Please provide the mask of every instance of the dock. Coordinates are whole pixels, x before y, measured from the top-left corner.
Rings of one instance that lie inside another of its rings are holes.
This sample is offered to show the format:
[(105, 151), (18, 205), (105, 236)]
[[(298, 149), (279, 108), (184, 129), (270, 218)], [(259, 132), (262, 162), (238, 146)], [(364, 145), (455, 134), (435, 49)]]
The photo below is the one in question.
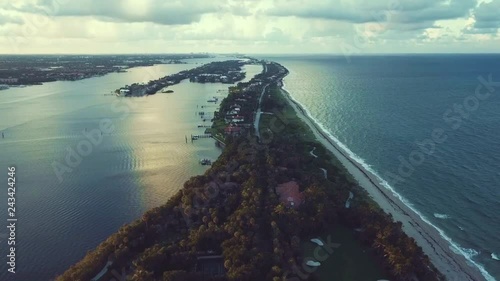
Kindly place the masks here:
[(194, 140), (208, 138), (212, 138), (212, 135), (210, 134), (203, 134), (201, 135), (191, 135), (191, 139), (192, 141)]

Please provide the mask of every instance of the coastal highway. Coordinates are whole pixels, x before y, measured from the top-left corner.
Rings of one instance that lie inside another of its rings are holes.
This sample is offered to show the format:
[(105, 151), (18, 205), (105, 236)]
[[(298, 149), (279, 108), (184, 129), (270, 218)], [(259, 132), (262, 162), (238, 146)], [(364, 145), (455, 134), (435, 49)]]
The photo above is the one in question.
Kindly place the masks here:
[[(258, 107), (255, 118), (253, 119), (255, 120), (254, 123), (255, 133), (258, 139), (260, 140), (260, 133), (259, 129), (260, 119), (262, 113), (261, 108), (261, 103), (265, 92), (269, 84), (267, 84), (262, 90), (259, 100)], [(267, 66), (264, 62), (263, 67), (263, 74), (266, 74), (267, 72)]]
[(260, 118), (262, 114), (261, 105), (262, 99), (266, 90), (269, 85), (268, 83), (262, 90), (259, 100), (258, 109), (256, 113), (254, 125), (255, 131), (255, 133), (258, 139), (260, 140), (260, 132), (259, 130)]

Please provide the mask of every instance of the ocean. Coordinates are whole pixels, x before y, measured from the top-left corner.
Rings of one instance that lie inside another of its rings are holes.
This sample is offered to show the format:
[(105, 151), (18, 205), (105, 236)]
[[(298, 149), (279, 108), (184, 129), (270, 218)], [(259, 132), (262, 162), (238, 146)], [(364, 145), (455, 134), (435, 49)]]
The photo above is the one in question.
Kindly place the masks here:
[[(185, 135), (203, 132), (195, 125), (203, 123), (196, 114), (211, 96), (225, 94), (217, 91), (227, 89), (227, 85), (181, 83), (173, 88), (175, 93), (125, 100), (132, 103), (113, 105), (119, 99), (109, 93), (117, 88), (135, 82), (142, 82), (194, 67), (205, 60), (201, 60), (185, 65), (156, 65), (74, 82), (55, 82), (37, 86), (0, 91), (0, 130), (6, 135), (0, 142), (0, 183), (7, 182), (7, 166), (17, 166), (17, 207), (18, 272), (15, 279), (6, 275), (6, 257), (0, 264), (0, 280), (49, 280), (76, 262), (122, 225), (138, 218), (146, 211), (165, 202), (193, 175), (202, 174), (206, 168), (197, 163), (200, 158), (216, 158), (220, 152), (210, 140), (200, 140), (192, 144), (185, 144)], [(283, 64), (291, 72), (285, 79), (286, 88), (295, 100), (301, 103), (327, 132), (351, 152), (358, 161), (389, 183), (388, 187), (403, 196), (406, 202), (440, 230), (451, 242), (456, 253), (466, 256), (492, 280), (500, 280), (500, 216), (500, 85), (488, 87), (484, 81), (500, 81), (500, 55), (402, 55), (398, 56), (292, 56), (265, 57)], [(76, 167), (61, 174), (62, 183), (54, 170), (54, 163), (66, 165), (67, 152), (77, 148), (95, 130), (103, 119), (109, 119), (116, 129), (104, 137)], [(0, 202), (6, 202), (7, 192), (6, 187), (0, 195)], [(248, 78), (259, 72), (259, 68), (250, 68)], [(2, 207), (0, 213), (5, 219), (7, 209)]]
[[(16, 226), (16, 263), (17, 272), (15, 276), (7, 273), (6, 224), (0, 230), (1, 249), (0, 280), (31, 281), (51, 280), (75, 263), (123, 225), (141, 217), (144, 212), (165, 203), (192, 176), (204, 173), (208, 167), (199, 164), (199, 159), (206, 158), (214, 160), (221, 154), (212, 139), (201, 139), (191, 143), (189, 139), (191, 134), (202, 134), (205, 129), (197, 125), (212, 125), (209, 121), (203, 122), (197, 112), (204, 111), (209, 114), (217, 109), (206, 101), (214, 96), (222, 98), (227, 94), (227, 84), (197, 84), (186, 81), (172, 87), (175, 93), (161, 94), (139, 98), (118, 98), (112, 92), (117, 88), (137, 82), (144, 82), (198, 66), (211, 61), (228, 59), (219, 57), (211, 59), (188, 60), (188, 64), (155, 66), (134, 68), (125, 73), (115, 73), (79, 81), (52, 82), (37, 86), (0, 91), (0, 131), (4, 133), (4, 138), (0, 138), (0, 202), (5, 202), (0, 209), (0, 216), (5, 219), (7, 215), (7, 168), (12, 165), (16, 167), (16, 215), (18, 219)], [(247, 81), (263, 69), (260, 65), (247, 66)], [(101, 135), (96, 130), (112, 126), (114, 131)], [(75, 150), (80, 158), (74, 158)]]
[(285, 79), (285, 87), (294, 99), (300, 103), (326, 132), (366, 168), (388, 183), (387, 187), (403, 197), (404, 202), (440, 230), (454, 252), (467, 257), (471, 265), (479, 268), (488, 280), (500, 280), (500, 242), (498, 238), (500, 229), (500, 55), (449, 55), (331, 56), (311, 55), (307, 56), (265, 56), (266, 59), (277, 61), (289, 69), (290, 73)]

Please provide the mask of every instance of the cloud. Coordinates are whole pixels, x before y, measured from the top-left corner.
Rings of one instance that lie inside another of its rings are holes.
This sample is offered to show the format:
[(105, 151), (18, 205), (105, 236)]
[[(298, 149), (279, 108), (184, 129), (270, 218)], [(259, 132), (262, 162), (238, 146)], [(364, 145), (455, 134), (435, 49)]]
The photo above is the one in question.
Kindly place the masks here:
[(348, 22), (356, 24), (367, 23), (390, 23), (395, 27), (398, 25), (412, 24), (416, 25), (426, 23), (431, 26), (435, 21), (447, 19), (453, 19), (467, 16), (472, 8), (476, 7), (476, 0), (422, 0), (418, 1), (412, 0), (354, 0), (350, 1), (342, 0), (322, 0), (316, 1), (292, 0), (290, 1), (282, 0), (277, 2), (275, 6), (270, 8), (265, 12), (269, 15), (283, 17), (317, 18)]
[(24, 20), (19, 16), (10, 14), (7, 12), (0, 9), (0, 26), (8, 24), (23, 24), (24, 22)]
[(7, 4), (6, 8), (20, 12), (39, 14), (55, 17), (95, 17), (106, 21), (129, 22), (151, 22), (163, 25), (175, 25), (188, 24), (198, 21), (203, 14), (214, 12), (219, 9), (219, 1), (175, 0), (170, 1), (156, 0), (143, 0), (139, 1), (133, 0), (80, 0), (77, 2), (66, 0), (40, 0), (36, 1), (27, 1), (19, 5), (13, 4)]
[[(0, 0), (0, 53), (89, 52), (173, 52), (198, 51), (255, 53), (298, 52), (339, 52), (339, 47), (348, 44), (357, 46), (362, 42), (359, 52), (400, 52), (441, 51), (448, 47), (456, 51), (462, 48), (468, 52), (484, 50), (497, 52), (499, 36), (493, 38), (492, 34), (497, 34), (500, 23), (500, 0), (209, 0), (17, 0)], [(10, 41), (15, 42), (16, 50), (11, 47)], [(473, 45), (480, 40), (481, 46)]]
[(265, 34), (264, 33), (264, 38), (268, 41), (275, 42), (286, 43), (290, 41), (290, 37), (279, 28), (275, 27), (274, 28)]
[(468, 26), (465, 30), (466, 33), (479, 34), (496, 34), (500, 26), (500, 0), (494, 0), (490, 2), (483, 2), (472, 12), (472, 16), (474, 20), (474, 23)]

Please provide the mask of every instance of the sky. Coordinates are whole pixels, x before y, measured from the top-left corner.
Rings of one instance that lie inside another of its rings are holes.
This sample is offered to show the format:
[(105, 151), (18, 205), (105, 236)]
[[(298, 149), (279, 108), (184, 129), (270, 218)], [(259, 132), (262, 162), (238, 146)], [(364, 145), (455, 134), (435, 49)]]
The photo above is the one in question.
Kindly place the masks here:
[(306, 53), (339, 54), (406, 53), (498, 53), (500, 44), (500, 0), (180, 0), (0, 0), (0, 54), (59, 54), (174, 53), (206, 52), (213, 53), (277, 54)]

